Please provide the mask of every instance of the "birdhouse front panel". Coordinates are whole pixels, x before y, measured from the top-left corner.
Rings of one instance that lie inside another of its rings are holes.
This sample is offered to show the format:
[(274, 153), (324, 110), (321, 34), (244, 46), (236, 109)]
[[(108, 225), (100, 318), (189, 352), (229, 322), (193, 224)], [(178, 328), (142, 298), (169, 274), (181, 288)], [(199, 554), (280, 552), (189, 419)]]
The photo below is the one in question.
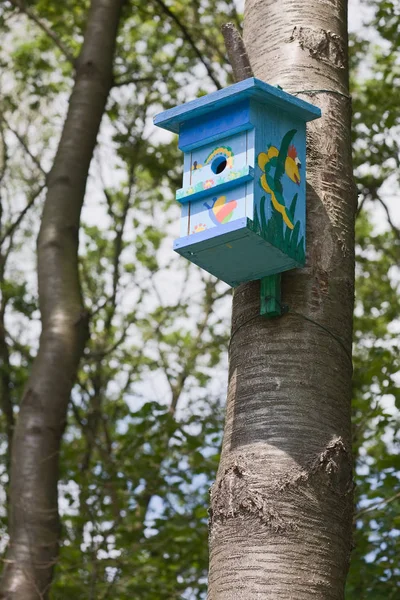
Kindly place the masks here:
[(223, 138), (217, 143), (207, 144), (185, 154), (184, 187), (176, 193), (177, 199), (182, 202), (181, 237), (191, 235), (225, 225), (230, 222), (247, 216), (252, 217), (254, 211), (253, 204), (253, 186), (247, 186), (246, 182), (252, 179), (254, 170), (254, 130)]
[(182, 206), (181, 234), (174, 244), (174, 249), (189, 260), (233, 286), (304, 265), (305, 258), (305, 221), (306, 199), (305, 189), (306, 122), (320, 116), (320, 110), (314, 106), (254, 78), (244, 81), (156, 116), (155, 123), (169, 130), (180, 134), (179, 146), (184, 152), (184, 169), (183, 186), (175, 196)]
[(190, 162), (189, 183), (196, 189), (197, 184), (205, 182), (207, 186), (217, 185), (217, 180), (221, 182), (229, 179), (234, 179), (242, 168), (248, 164), (246, 155), (248, 146), (248, 132), (246, 132), (222, 139), (217, 143), (209, 144), (203, 147), (197, 148), (190, 153)]
[(187, 219), (188, 227), (187, 235), (192, 235), (207, 230), (218, 227), (236, 219), (245, 217), (246, 213), (246, 190), (245, 186), (241, 186), (233, 190), (229, 190), (220, 195), (206, 198), (189, 204), (188, 215)]
[(199, 146), (191, 151), (185, 152), (184, 165), (183, 187), (176, 192), (176, 199), (182, 204), (211, 194), (211, 193), (235, 187), (246, 181), (253, 179), (254, 167), (254, 149), (255, 139), (253, 130), (234, 135), (221, 138), (218, 142)]

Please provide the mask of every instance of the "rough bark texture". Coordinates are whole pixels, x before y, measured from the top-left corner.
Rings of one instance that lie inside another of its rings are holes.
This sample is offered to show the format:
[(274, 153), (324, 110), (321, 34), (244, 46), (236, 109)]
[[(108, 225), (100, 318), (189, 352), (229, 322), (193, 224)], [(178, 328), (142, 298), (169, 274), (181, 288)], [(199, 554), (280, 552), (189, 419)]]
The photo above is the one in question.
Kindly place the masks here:
[(78, 241), (80, 216), (89, 168), (100, 124), (112, 81), (113, 56), (122, 0), (92, 0), (88, 16), (84, 43), (76, 65), (76, 76), (67, 116), (53, 167), (48, 179), (48, 191), (38, 241), (38, 271), (40, 308), (42, 317), (42, 331), (39, 350), (21, 404), (13, 441), (10, 494), (10, 538), (1, 587), (0, 598), (7, 600), (34, 600), (47, 598), (58, 553), (59, 525), (57, 495), (59, 449), (65, 424), (67, 407), (78, 364), (88, 335), (88, 319), (83, 306), (78, 271)]
[(242, 38), (239, 32), (233, 23), (227, 23), (222, 25), (221, 30), (223, 34), (225, 44), (228, 57), (231, 64), (234, 78), (236, 82), (249, 78), (254, 76), (246, 49)]
[(217, 479), (211, 491), (209, 600), (253, 600), (257, 599), (342, 600), (351, 547), (352, 495), (352, 468), (350, 426), (352, 321), (354, 286), (354, 221), (356, 197), (352, 174), (350, 131), (351, 105), (348, 95), (347, 39), (347, 2), (343, 0), (246, 0), (244, 39), (255, 76), (292, 93), (309, 89), (300, 96), (321, 106), (323, 118), (308, 125), (307, 166), (307, 263), (304, 269), (287, 272), (282, 278), (282, 302), (290, 308), (282, 317), (269, 320), (258, 317), (260, 282), (242, 285), (234, 292), (226, 425), (222, 455)]

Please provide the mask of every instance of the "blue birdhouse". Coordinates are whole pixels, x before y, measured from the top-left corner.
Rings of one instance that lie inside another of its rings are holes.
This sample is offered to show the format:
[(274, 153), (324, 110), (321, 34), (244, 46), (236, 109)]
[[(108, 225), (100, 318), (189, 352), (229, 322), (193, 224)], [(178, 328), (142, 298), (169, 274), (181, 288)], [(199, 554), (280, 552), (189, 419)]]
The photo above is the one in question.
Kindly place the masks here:
[(306, 223), (306, 122), (321, 117), (321, 109), (281, 90), (254, 78), (249, 79), (159, 114), (153, 119), (156, 125), (179, 135), (179, 147), (184, 153), (183, 187), (176, 192), (176, 199), (182, 205), (180, 236), (174, 243), (174, 249), (182, 256), (234, 287), (244, 282), (260, 279), (305, 265)]

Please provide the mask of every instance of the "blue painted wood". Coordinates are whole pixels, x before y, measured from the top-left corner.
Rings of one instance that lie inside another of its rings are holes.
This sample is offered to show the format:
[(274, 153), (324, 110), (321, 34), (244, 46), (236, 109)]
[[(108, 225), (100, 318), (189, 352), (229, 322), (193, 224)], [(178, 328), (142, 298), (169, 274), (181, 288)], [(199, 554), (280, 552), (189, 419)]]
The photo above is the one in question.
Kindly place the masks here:
[(183, 187), (187, 187), (191, 185), (191, 176), (192, 156), (192, 152), (188, 152), (184, 154), (184, 166), (183, 183)]
[(282, 272), (300, 266), (297, 262), (269, 244), (253, 231), (250, 219), (240, 219), (219, 227), (219, 232), (215, 230), (205, 231), (198, 234), (181, 238), (174, 243), (174, 250), (184, 257), (225, 282), (230, 286), (235, 287), (244, 282), (260, 279), (268, 275)]
[[(231, 174), (232, 178), (216, 177), (214, 183), (201, 189), (200, 188), (196, 190), (194, 187), (182, 188), (176, 191), (176, 200), (182, 204), (210, 196), (210, 194), (219, 195), (226, 191), (253, 179), (254, 177), (254, 168), (246, 166), (239, 171)], [(207, 184), (210, 180), (206, 180), (203, 184)]]
[(252, 128), (252, 124), (250, 120), (250, 104), (249, 100), (243, 100), (227, 108), (222, 108), (198, 118), (182, 123), (179, 134), (179, 141), (178, 146), (182, 151), (187, 152), (201, 146), (220, 140), (227, 135), (231, 136), (238, 133)]
[[(254, 128), (246, 133), (246, 160), (247, 164), (254, 166), (256, 169), (255, 154), (255, 144), (256, 134)], [(246, 184), (246, 216), (252, 220), (254, 216), (254, 189), (256, 185), (256, 181), (251, 181)]]
[[(198, 148), (184, 155), (191, 154), (190, 175), (190, 185), (195, 186), (202, 183), (209, 182), (213, 182), (217, 179), (222, 178), (229, 178), (234, 173), (240, 170), (247, 165), (254, 167), (254, 161), (248, 160), (248, 144), (249, 132), (247, 131), (230, 136)], [(218, 163), (220, 159), (226, 159), (226, 165), (220, 173), (215, 173), (215, 159)]]
[[(255, 197), (254, 202), (255, 206), (253, 218), (261, 229), (266, 229), (268, 239), (272, 245), (276, 246), (293, 258), (298, 260), (302, 245), (303, 258), (299, 261), (302, 267), (305, 261), (306, 233), (306, 126), (303, 121), (287, 113), (283, 113), (274, 107), (269, 107), (252, 101), (251, 110), (256, 133), (255, 150), (255, 184), (254, 189)], [(265, 179), (268, 175), (273, 181), (276, 173), (276, 167), (272, 165), (274, 159), (269, 161), (263, 168), (260, 167), (261, 157), (266, 154), (281, 150), (284, 139), (291, 131), (288, 153), (293, 155), (296, 164), (298, 168), (299, 181), (292, 181), (293, 173), (285, 167), (280, 178), (280, 196), (273, 196), (273, 190), (267, 191), (265, 187)], [(290, 214), (293, 207), (294, 213)]]
[(180, 147), (185, 150), (183, 188), (177, 192), (177, 200), (182, 203), (181, 236), (174, 244), (174, 249), (184, 257), (232, 286), (248, 281), (262, 279), (261, 312), (270, 315), (279, 313), (279, 279), (276, 275), (287, 270), (303, 266), (305, 262), (306, 190), (305, 164), (306, 156), (306, 122), (321, 116), (320, 109), (254, 78), (245, 81), (165, 112), (155, 118), (155, 124), (180, 134)]
[(249, 78), (245, 80), (223, 89), (160, 113), (154, 119), (154, 124), (175, 133), (179, 133), (183, 123), (195, 118), (203, 117), (216, 109), (220, 110), (240, 101), (250, 98), (270, 106), (274, 106), (304, 121), (308, 121), (321, 117), (321, 112), (319, 108), (309, 103), (255, 78)]
[[(200, 252), (205, 249), (216, 247), (216, 238), (219, 238), (224, 235), (228, 235), (227, 239), (237, 239), (235, 232), (239, 231), (247, 227), (249, 223), (247, 218), (241, 218), (230, 222), (217, 228), (213, 228), (197, 233), (195, 236), (191, 235), (180, 238), (174, 241), (173, 248), (179, 252), (184, 249), (189, 251)], [(221, 241), (218, 239), (217, 244)], [(234, 237), (230, 237), (232, 233)]]
[(184, 206), (189, 206), (188, 215), (188, 226), (184, 235), (197, 235), (207, 230), (217, 230), (214, 235), (218, 235), (221, 226), (237, 220), (246, 217), (246, 183), (225, 192), (223, 195), (209, 196), (203, 199), (183, 205)]

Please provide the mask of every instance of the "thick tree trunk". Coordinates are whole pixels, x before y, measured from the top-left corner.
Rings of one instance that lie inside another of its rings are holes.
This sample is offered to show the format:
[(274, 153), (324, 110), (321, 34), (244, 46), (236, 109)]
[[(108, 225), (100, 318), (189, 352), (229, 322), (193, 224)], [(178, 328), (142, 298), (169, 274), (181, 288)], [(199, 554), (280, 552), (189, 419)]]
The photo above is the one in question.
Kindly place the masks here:
[(66, 420), (67, 407), (77, 368), (88, 334), (88, 320), (83, 306), (78, 271), (78, 241), (80, 216), (89, 168), (107, 98), (112, 84), (112, 68), (116, 36), (123, 0), (92, 0), (88, 16), (84, 43), (76, 65), (76, 76), (67, 116), (53, 167), (48, 180), (48, 189), (38, 241), (38, 264), (39, 296), (42, 319), (42, 331), (39, 350), (21, 404), (13, 441), (10, 494), (10, 539), (0, 593), (0, 597), (9, 600), (35, 600), (47, 597), (58, 554), (59, 526), (57, 495), (59, 449)]
[(352, 500), (352, 469), (350, 427), (352, 321), (354, 276), (354, 220), (356, 197), (352, 174), (350, 135), (351, 104), (348, 95), (347, 33), (347, 0), (246, 0), (244, 37), (251, 64), (256, 77), (281, 86), (288, 92), (310, 91), (300, 95), (322, 107), (323, 118), (308, 126), (307, 203), (307, 263), (304, 269), (288, 272), (283, 277), (282, 302), (290, 308), (282, 317), (270, 320), (259, 317), (259, 281), (241, 286), (234, 293), (226, 424), (221, 462), (211, 496), (209, 600), (295, 599), (300, 600), (343, 600), (351, 546)]

